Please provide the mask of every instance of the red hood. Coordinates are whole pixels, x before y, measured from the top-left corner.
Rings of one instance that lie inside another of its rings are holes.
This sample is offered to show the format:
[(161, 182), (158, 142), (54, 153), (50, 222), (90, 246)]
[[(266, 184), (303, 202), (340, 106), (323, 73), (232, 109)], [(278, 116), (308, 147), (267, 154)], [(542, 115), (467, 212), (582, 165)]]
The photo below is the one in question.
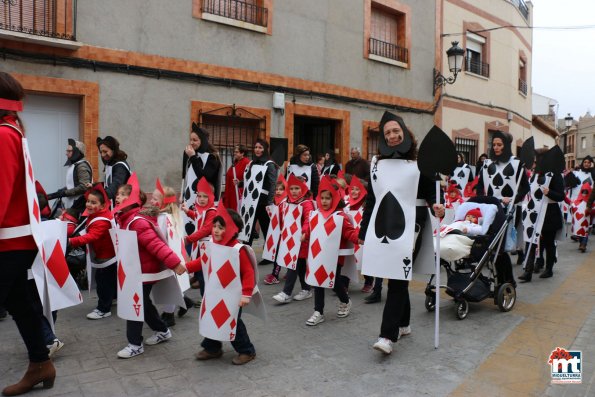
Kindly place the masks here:
[(294, 174), (290, 174), (290, 175), (287, 181), (287, 188), (290, 189), (292, 185), (293, 186), (299, 186), (300, 188), (300, 193), (299, 197), (295, 198), (292, 197), (290, 193), (287, 196), (289, 202), (292, 203), (296, 203), (302, 200), (309, 190), (307, 184), (303, 181), (297, 178)]
[(231, 241), (232, 241), (239, 231), (239, 230), (235, 223), (232, 219), (227, 210), (221, 201), (217, 208), (216, 216), (222, 217), (225, 223), (225, 233), (221, 241), (215, 243), (223, 245), (229, 245)]
[[(201, 177), (197, 185), (196, 191), (197, 193), (197, 197), (195, 206), (195, 210), (200, 213), (201, 213), (210, 208), (214, 206), (214, 194), (211, 186), (205, 178), (206, 177)], [(206, 193), (208, 196), (208, 202), (206, 206), (198, 206), (198, 193)]]
[[(323, 215), (324, 218), (328, 218), (332, 213), (336, 211), (340, 201), (343, 197), (343, 190), (339, 184), (334, 180), (327, 175), (322, 177), (319, 185), (318, 194), (316, 200), (319, 212)], [(321, 196), (323, 191), (328, 191), (331, 193), (332, 199), (331, 207), (327, 210), (322, 210), (321, 200)]]
[[(353, 176), (350, 184), (347, 189), (347, 192), (349, 196), (349, 203), (350, 207), (358, 207), (360, 203), (364, 200), (367, 194), (367, 190), (364, 186), (359, 178), (355, 176)], [(357, 199), (353, 199), (351, 196), (351, 190), (353, 187), (357, 187), (360, 191), (360, 195)]]
[(166, 206), (171, 203), (176, 203), (177, 199), (175, 195), (167, 197), (159, 178), (157, 178), (156, 181), (156, 189), (161, 193), (162, 197), (162, 203), (160, 209), (162, 209)]
[(121, 203), (114, 208), (114, 212), (118, 212), (122, 209), (131, 205), (136, 204), (140, 207), (142, 204), (140, 197), (140, 189), (136, 172), (133, 172), (126, 183), (132, 186), (132, 190), (129, 197)]

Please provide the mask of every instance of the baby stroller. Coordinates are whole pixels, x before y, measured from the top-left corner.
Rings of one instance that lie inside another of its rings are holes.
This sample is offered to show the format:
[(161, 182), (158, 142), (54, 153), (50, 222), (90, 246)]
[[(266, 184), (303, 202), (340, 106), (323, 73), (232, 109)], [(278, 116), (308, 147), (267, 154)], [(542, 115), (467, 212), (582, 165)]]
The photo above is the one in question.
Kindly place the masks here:
[[(493, 197), (475, 197), (460, 205), (456, 211), (455, 220), (461, 220), (469, 210), (479, 207), (483, 215), (482, 231), (481, 235), (470, 237), (473, 241), (468, 255), (460, 258), (445, 260), (441, 257), (440, 262), (447, 272), (447, 284), (438, 286), (445, 289), (446, 293), (454, 299), (457, 318), (462, 319), (467, 317), (470, 302), (480, 302), (487, 298), (492, 298), (501, 311), (507, 312), (512, 309), (516, 301), (515, 281), (507, 282), (505, 272), (499, 275), (498, 270), (502, 268), (506, 261), (511, 262), (506, 252), (500, 252), (506, 235), (507, 228), (512, 219), (513, 212), (507, 213), (501, 205), (499, 200)], [(429, 280), (425, 290), (426, 297), (425, 306), (428, 311), (433, 311), (435, 307), (435, 296), (434, 274)]]

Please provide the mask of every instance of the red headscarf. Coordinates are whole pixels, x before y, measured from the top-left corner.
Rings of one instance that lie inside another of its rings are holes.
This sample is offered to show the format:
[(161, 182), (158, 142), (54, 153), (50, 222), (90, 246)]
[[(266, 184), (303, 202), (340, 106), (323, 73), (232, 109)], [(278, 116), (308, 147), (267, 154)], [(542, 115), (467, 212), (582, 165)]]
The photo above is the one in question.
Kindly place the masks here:
[[(335, 212), (339, 204), (343, 197), (343, 191), (340, 185), (334, 180), (327, 175), (322, 177), (319, 186), (319, 192), (316, 199), (318, 207), (319, 212), (323, 215), (324, 218), (328, 218), (333, 212)], [(327, 191), (331, 194), (332, 200), (330, 208), (327, 210), (322, 209), (321, 201), (322, 191)]]
[[(197, 195), (195, 209), (197, 212), (201, 213), (214, 205), (214, 195), (213, 190), (211, 186), (204, 177), (201, 177), (197, 185)], [(206, 206), (202, 207), (198, 205), (198, 193), (204, 193), (208, 195), (208, 202)]]
[(294, 174), (290, 174), (290, 175), (287, 181), (287, 186), (290, 190), (291, 186), (299, 186), (301, 191), (299, 197), (295, 198), (293, 198), (290, 193), (287, 197), (290, 203), (294, 203), (298, 202), (307, 194), (309, 190), (307, 185), (304, 181), (297, 178)]
[(213, 241), (218, 244), (224, 245), (228, 245), (228, 244), (234, 237), (239, 231), (237, 226), (229, 214), (228, 211), (225, 207), (221, 201), (217, 208), (217, 212), (216, 216), (222, 217), (225, 223), (225, 232), (223, 237), (221, 241), (217, 242)]
[[(352, 207), (356, 206), (364, 200), (367, 194), (367, 190), (364, 186), (359, 178), (355, 176), (353, 176), (351, 180), (351, 182), (347, 189), (349, 197), (349, 203), (350, 207)], [(351, 196), (351, 190), (354, 186), (360, 190), (360, 194), (358, 198), (354, 200)]]
[(277, 183), (281, 182), (283, 184), (284, 188), (283, 194), (279, 195), (275, 194), (274, 199), (276, 205), (279, 205), (282, 201), (288, 197), (288, 185), (286, 180), (284, 176), (280, 173), (278, 179), (277, 178)]
[(575, 205), (579, 205), (582, 201), (587, 202), (592, 190), (592, 186), (589, 183), (585, 182), (581, 187), (577, 198), (574, 202)]
[(130, 194), (128, 198), (114, 208), (113, 212), (115, 213), (120, 211), (124, 208), (136, 204), (139, 206), (142, 206), (142, 202), (140, 196), (140, 189), (138, 179), (136, 172), (133, 172), (129, 178), (127, 182), (128, 185), (131, 185), (132, 189)]
[(156, 189), (161, 193), (162, 197), (162, 204), (160, 208), (162, 209), (169, 204), (174, 203), (178, 200), (177, 199), (175, 195), (167, 197), (159, 178), (157, 178), (156, 181)]

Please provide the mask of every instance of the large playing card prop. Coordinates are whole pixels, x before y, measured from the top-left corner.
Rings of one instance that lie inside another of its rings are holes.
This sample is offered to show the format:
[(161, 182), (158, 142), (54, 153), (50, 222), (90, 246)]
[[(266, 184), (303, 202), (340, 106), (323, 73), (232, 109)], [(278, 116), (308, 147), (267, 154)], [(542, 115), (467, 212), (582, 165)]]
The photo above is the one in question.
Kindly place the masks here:
[(141, 264), (138, 250), (137, 233), (133, 231), (118, 229), (111, 229), (110, 232), (116, 253), (117, 261), (117, 313), (120, 318), (133, 321), (144, 321), (144, 311)]
[(538, 243), (546, 212), (547, 204), (553, 201), (544, 195), (542, 189), (548, 188), (553, 174), (548, 172), (544, 175), (534, 173), (530, 179), (530, 193), (527, 200), (522, 202), (523, 241), (530, 243), (535, 244)]
[[(170, 214), (160, 214), (158, 221), (159, 227), (162, 232), (166, 242), (170, 249), (177, 255), (180, 260), (180, 262), (184, 264), (189, 261), (185, 247), (183, 237), (175, 226), (172, 215)], [(189, 273), (185, 273), (181, 275), (175, 275), (181, 291), (184, 292), (190, 288)]]
[(311, 189), (312, 169), (311, 165), (306, 165), (302, 166), (295, 164), (290, 164), (287, 169), (288, 175), (293, 174), (297, 177), (302, 177), (309, 189)]
[(280, 206), (274, 205), (270, 205), (266, 207), (266, 208), (270, 221), (263, 249), (262, 258), (271, 261), (275, 261), (280, 239), (281, 231)]
[(277, 264), (282, 267), (295, 270), (296, 268), (301, 243), (302, 229), (302, 218), (303, 210), (302, 206), (298, 204), (284, 203), (281, 209), (283, 216), (282, 228), (280, 236), (280, 241), (277, 258)]
[(416, 201), (418, 182), (420, 173), (415, 162), (403, 160), (386, 160), (378, 161), (374, 157), (371, 167), (372, 185), (376, 200), (365, 239), (362, 263), (362, 274), (390, 279), (411, 280), (412, 258), (414, 241)]
[(242, 200), (240, 210), (240, 215), (245, 226), (239, 231), (238, 239), (242, 241), (249, 241), (253, 228), (255, 215), (260, 195), (264, 193), (262, 189), (268, 166), (267, 167), (268, 162), (263, 165), (257, 165), (250, 163), (246, 168), (244, 174), (244, 188), (242, 196)]
[(572, 235), (575, 236), (583, 237), (587, 236), (589, 232), (590, 220), (586, 213), (587, 203), (583, 199), (578, 205), (574, 204), (572, 206)]
[(462, 195), (469, 180), (469, 176), (471, 175), (471, 168), (465, 163), (464, 166), (459, 166), (455, 168), (452, 175), (450, 179), (455, 182), (457, 187), (461, 191)]
[(341, 236), (344, 217), (337, 213), (333, 213), (326, 220), (319, 211), (312, 211), (310, 217), (310, 239), (307, 264), (306, 281), (308, 284), (316, 287), (333, 288), (336, 282), (336, 274)]
[[(182, 195), (181, 200), (187, 208), (192, 209), (195, 205), (197, 193), (198, 178), (191, 164), (190, 159), (188, 159), (186, 173), (182, 185)], [(187, 234), (191, 234), (194, 229), (194, 221), (184, 213), (182, 213), (182, 218)], [(204, 168), (208, 158), (209, 153), (197, 153), (201, 160)]]
[[(353, 263), (356, 269), (357, 270), (361, 270), (363, 255), (363, 247), (358, 244), (354, 244), (354, 254), (345, 258), (345, 266), (349, 266)], [(357, 210), (346, 211), (355, 228), (359, 228), (363, 217), (363, 207), (361, 207)]]
[(516, 189), (516, 176), (520, 165), (520, 161), (513, 157), (506, 163), (496, 162), (486, 159), (482, 168), (485, 193), (488, 196), (492, 196), (501, 199), (504, 197), (512, 197)]

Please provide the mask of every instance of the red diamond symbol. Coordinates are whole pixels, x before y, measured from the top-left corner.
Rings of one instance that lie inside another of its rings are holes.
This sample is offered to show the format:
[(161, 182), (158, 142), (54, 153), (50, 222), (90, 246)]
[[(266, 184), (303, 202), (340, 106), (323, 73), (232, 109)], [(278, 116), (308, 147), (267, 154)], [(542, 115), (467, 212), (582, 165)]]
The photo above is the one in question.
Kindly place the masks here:
[(310, 229), (313, 230), (315, 229), (318, 223), (318, 216), (314, 216), (310, 221)]
[(321, 247), (318, 239), (312, 244), (311, 249), (313, 256), (313, 258), (317, 258), (315, 257), (320, 253), (321, 249)]
[(208, 259), (208, 257), (206, 253), (207, 252), (203, 252), (202, 257), (201, 255), (201, 260), (203, 263), (207, 263)]
[(126, 276), (121, 260), (118, 265), (118, 279), (120, 287), (120, 291), (121, 290), (123, 289), (123, 285), (125, 281)]
[(331, 282), (334, 278), (335, 277), (334, 272), (331, 272), (329, 275), (329, 277), (331, 280)]
[(278, 223), (278, 217), (276, 214), (271, 220), (271, 224), (274, 230), (275, 229), (276, 229), (278, 225), (279, 221)]
[(46, 264), (52, 275), (60, 287), (61, 289), (67, 280), (70, 273), (66, 262), (64, 253), (61, 246), (59, 242), (57, 242), (50, 257), (49, 258)]
[(284, 257), (283, 259), (287, 267), (291, 262), (292, 260), (291, 254), (290, 256), (290, 253), (287, 253)]
[(28, 162), (28, 173), (29, 179), (33, 182), (34, 182), (33, 173), (32, 165), (28, 158), (27, 164)]
[(135, 303), (135, 304), (139, 304), (138, 303), (140, 299), (139, 295), (135, 292), (134, 296), (133, 294), (133, 299)]
[(299, 207), (295, 207), (292, 213), (292, 215), (294, 219), (298, 219), (298, 218), (300, 215), (300, 211)]
[(295, 222), (291, 225), (290, 230), (290, 231), (293, 236), (296, 232), (298, 228), (297, 223), (298, 222)]
[(321, 265), (316, 271), (314, 274), (315, 277), (319, 285), (323, 285), (322, 284), (328, 277), (328, 275), (324, 267), (324, 266)]
[(224, 263), (224, 264), (216, 273), (219, 278), (221, 285), (225, 288), (237, 277), (236, 273), (233, 268), (229, 260)]
[(211, 314), (218, 328), (222, 328), (220, 327), (229, 319), (230, 315), (230, 313), (223, 299), (211, 310)]
[(354, 217), (355, 222), (359, 225), (360, 221), (361, 223), (362, 217), (362, 213), (358, 211)]
[(285, 241), (287, 239), (288, 235), (287, 229), (284, 229), (281, 238), (282, 236), (282, 241)]
[(289, 239), (287, 243), (287, 247), (288, 247), (290, 251), (295, 247), (295, 243), (294, 239)]
[(232, 320), (230, 323), (230, 328), (233, 330), (236, 326), (236, 321), (237, 320), (233, 319)]
[(39, 221), (40, 223), (40, 213), (39, 206), (36, 199), (34, 199), (33, 202), (33, 213), (38, 223)]
[(334, 217), (330, 217), (328, 221), (326, 221), (324, 227), (327, 234), (328, 235), (329, 235), (335, 230), (336, 226), (334, 219)]
[(267, 249), (270, 251), (273, 247), (274, 244), (274, 240), (271, 234), (267, 240)]

